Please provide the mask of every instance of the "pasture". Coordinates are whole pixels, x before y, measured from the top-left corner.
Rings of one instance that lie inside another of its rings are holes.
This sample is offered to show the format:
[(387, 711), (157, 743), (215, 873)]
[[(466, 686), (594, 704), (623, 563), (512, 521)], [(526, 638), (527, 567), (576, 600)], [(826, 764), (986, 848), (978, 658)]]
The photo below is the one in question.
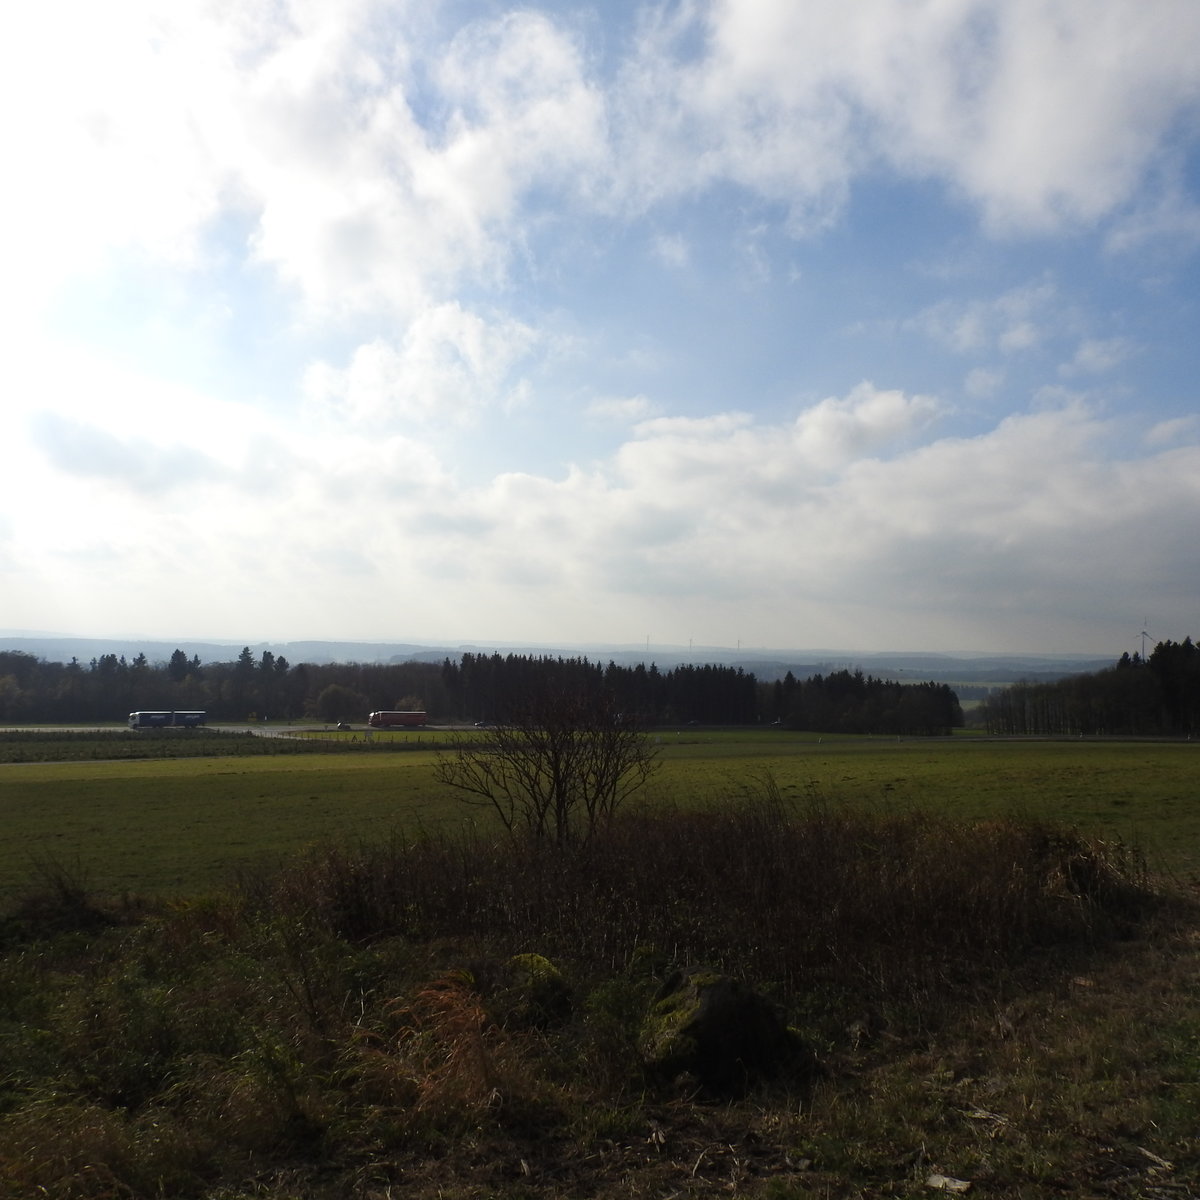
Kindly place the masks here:
[[(80, 870), (95, 888), (106, 892), (165, 896), (197, 894), (219, 889), (237, 872), (286, 857), (318, 842), (380, 840), (396, 829), (453, 829), (468, 821), (487, 827), (490, 810), (468, 805), (434, 781), (435, 742), (398, 739), (407, 749), (336, 747), (338, 752), (259, 757), (13, 763), (0, 765), (0, 809), (5, 835), (0, 847), (0, 897), (23, 888), (35, 863), (49, 860)], [(652, 733), (662, 764), (643, 800), (649, 805), (711, 804), (752, 791), (770, 778), (787, 799), (818, 798), (832, 804), (921, 805), (969, 819), (1018, 813), (1072, 825), (1084, 832), (1135, 843), (1145, 850), (1151, 867), (1186, 879), (1200, 874), (1200, 749), (1193, 743), (995, 740), (972, 737), (895, 741), (798, 735), (774, 731), (687, 730)]]

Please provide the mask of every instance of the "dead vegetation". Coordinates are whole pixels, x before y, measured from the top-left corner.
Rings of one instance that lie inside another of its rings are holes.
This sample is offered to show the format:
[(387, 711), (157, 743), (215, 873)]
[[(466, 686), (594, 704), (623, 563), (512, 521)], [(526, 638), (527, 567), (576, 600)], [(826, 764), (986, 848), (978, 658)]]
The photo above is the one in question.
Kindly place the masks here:
[[(0, 970), (0, 1197), (310, 1200), (500, 1197), (834, 1197), (928, 1195), (1183, 1197), (1200, 1185), (1197, 1144), (1200, 1133), (1200, 920), (1189, 896), (1153, 887), (1136, 854), (1027, 819), (968, 824), (918, 810), (785, 806), (769, 787), (719, 810), (625, 814), (582, 846), (396, 836), (388, 845), (328, 848), (219, 897), (130, 915), (59, 881), (9, 929)], [(665, 975), (698, 963), (748, 981), (778, 1004), (819, 1061), (820, 1070), (758, 1082), (734, 1098), (702, 1095), (691, 1078), (649, 1079), (638, 1058), (640, 1024)], [(505, 963), (538, 954), (562, 970), (570, 1001), (532, 1019)], [(55, 906), (110, 913), (99, 923), (58, 920)]]

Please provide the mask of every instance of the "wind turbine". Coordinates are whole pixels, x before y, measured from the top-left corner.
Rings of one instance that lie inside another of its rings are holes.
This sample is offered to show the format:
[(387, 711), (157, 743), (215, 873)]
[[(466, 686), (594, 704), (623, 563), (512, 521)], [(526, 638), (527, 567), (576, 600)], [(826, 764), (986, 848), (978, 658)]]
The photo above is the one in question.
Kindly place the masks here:
[(1142, 661), (1146, 662), (1146, 639), (1150, 637), (1153, 641), (1153, 635), (1151, 635), (1143, 628), (1140, 634), (1142, 641), (1142, 648), (1141, 653)]

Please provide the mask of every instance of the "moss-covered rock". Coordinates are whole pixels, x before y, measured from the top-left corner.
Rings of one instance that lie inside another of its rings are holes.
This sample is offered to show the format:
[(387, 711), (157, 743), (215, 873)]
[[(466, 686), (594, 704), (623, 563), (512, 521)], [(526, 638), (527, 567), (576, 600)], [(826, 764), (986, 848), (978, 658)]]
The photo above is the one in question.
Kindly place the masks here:
[(777, 1007), (745, 984), (726, 975), (702, 968), (677, 971), (664, 982), (645, 1018), (639, 1043), (643, 1064), (651, 1077), (664, 1082), (682, 1075), (691, 1075), (707, 1090), (719, 1093), (737, 1093), (755, 1080), (811, 1072), (815, 1061), (812, 1053), (795, 1032), (788, 1027)]
[(500, 986), (494, 998), (494, 1005), (504, 1024), (513, 1027), (545, 1027), (560, 1024), (570, 1017), (572, 1009), (571, 989), (561, 970), (545, 956), (534, 953), (515, 955), (505, 963), (500, 975)]

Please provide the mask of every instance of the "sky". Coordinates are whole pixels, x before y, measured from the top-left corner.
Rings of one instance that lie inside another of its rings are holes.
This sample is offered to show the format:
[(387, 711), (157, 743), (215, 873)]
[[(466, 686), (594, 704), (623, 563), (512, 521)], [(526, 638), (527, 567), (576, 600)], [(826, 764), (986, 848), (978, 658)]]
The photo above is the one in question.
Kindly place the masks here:
[(1113, 654), (1200, 633), (1200, 10), (1195, 0), (615, 0), (513, 5), (504, 0), (45, 0), (6, 9), (0, 41), (0, 330), (0, 630), (238, 640), (486, 641)]

